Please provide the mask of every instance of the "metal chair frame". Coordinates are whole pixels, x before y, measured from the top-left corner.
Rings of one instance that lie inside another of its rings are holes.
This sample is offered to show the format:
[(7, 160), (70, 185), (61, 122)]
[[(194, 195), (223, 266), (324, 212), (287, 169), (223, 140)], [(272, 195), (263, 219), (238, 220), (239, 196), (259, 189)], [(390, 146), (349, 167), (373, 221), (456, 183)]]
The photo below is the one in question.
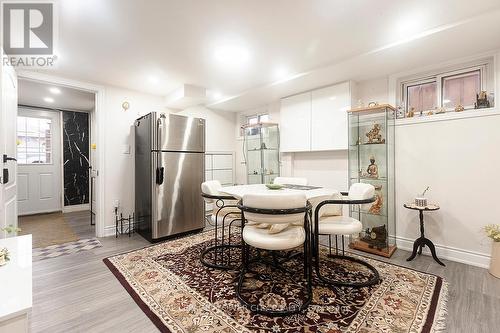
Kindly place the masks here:
[[(338, 242), (338, 235), (335, 235), (335, 254), (332, 254), (331, 241), (331, 234), (322, 234), (324, 235), (328, 235), (329, 239), (329, 257), (345, 260), (357, 263), (362, 265), (369, 269), (373, 273), (373, 277), (366, 281), (360, 282), (337, 281), (326, 278), (322, 276), (320, 270), (319, 231), (319, 212), (322, 207), (326, 205), (339, 204), (345, 204), (349, 205), (360, 204), (367, 204), (376, 201), (376, 196), (369, 199), (356, 200), (342, 199), (326, 200), (319, 203), (316, 207), (314, 214), (314, 239), (313, 243), (314, 251), (314, 266), (317, 276), (323, 283), (337, 286), (358, 287), (364, 287), (376, 284), (380, 281), (380, 276), (377, 270), (370, 264), (360, 259), (351, 256), (345, 255), (344, 244), (344, 235), (341, 235), (342, 245), (342, 255), (339, 255)], [(349, 192), (341, 192), (342, 196), (347, 196)]]
[[(234, 227), (233, 223), (242, 220), (239, 218), (231, 218), (230, 215), (238, 214), (234, 212), (230, 212), (223, 215), (220, 215), (223, 208), (237, 208), (237, 205), (226, 205), (224, 200), (238, 200), (232, 196), (218, 195), (213, 195), (205, 193), (201, 193), (203, 198), (214, 200), (215, 204), (218, 209), (215, 215), (214, 236), (214, 241), (215, 245), (207, 247), (201, 254), (200, 261), (206, 266), (212, 268), (223, 270), (236, 270), (240, 267), (241, 263), (231, 264), (231, 250), (234, 249), (241, 248), (241, 245), (237, 244), (231, 244), (231, 228)], [(220, 245), (219, 242), (218, 233), (219, 215), (222, 216), (222, 229), (221, 234)], [(226, 217), (229, 221), (229, 234), (227, 237), (227, 243), (225, 243), (225, 229)], [(206, 257), (210, 252), (215, 252), (213, 261), (208, 260)], [(224, 262), (224, 251), (228, 251), (228, 263)]]
[(244, 242), (243, 236), (241, 237), (242, 247), (242, 265), (236, 291), (237, 296), (241, 303), (251, 311), (260, 314), (273, 317), (293, 315), (302, 311), (308, 307), (312, 300), (312, 260), (311, 233), (309, 220), (312, 216), (312, 206), (308, 201), (305, 207), (289, 209), (263, 209), (244, 206), (240, 200), (237, 205), (240, 209), (242, 213), (242, 233), (244, 228), (246, 221), (244, 216), (245, 212), (272, 215), (282, 215), (304, 213), (304, 226), (306, 237), (303, 245), (304, 265), (304, 278), (307, 285), (306, 289), (307, 295), (307, 299), (303, 302), (301, 306), (292, 310), (265, 310), (254, 304), (251, 304), (241, 296), (243, 283), (247, 272), (252, 272), (249, 267), (250, 263), (259, 261), (278, 269), (286, 273), (292, 273), (281, 265), (303, 253), (293, 253), (289, 252), (287, 255), (279, 257), (273, 250), (272, 253), (271, 261), (265, 260), (258, 250), (258, 256), (254, 259), (250, 259), (250, 246)]

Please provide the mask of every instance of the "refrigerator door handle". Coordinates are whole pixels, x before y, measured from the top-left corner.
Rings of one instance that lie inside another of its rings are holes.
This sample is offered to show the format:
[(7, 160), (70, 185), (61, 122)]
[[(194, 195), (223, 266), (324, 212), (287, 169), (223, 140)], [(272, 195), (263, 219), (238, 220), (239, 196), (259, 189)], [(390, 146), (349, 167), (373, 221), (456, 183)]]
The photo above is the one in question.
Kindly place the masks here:
[(159, 185), (163, 184), (164, 178), (164, 167), (157, 167), (156, 172), (156, 183)]

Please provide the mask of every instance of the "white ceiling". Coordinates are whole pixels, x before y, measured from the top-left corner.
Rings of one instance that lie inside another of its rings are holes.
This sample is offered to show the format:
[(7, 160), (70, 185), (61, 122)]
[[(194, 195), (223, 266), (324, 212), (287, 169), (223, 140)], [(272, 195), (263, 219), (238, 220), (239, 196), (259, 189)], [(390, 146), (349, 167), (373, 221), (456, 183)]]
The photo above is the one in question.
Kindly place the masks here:
[[(59, 34), (57, 51), (58, 65), (51, 73), (71, 78), (119, 86), (164, 96), (183, 84), (190, 84), (204, 87), (213, 93), (221, 93), (210, 104), (215, 108), (233, 111), (248, 109), (299, 91), (347, 79), (364, 79), (379, 76), (500, 47), (500, 0), (471, 1), (467, 0), (378, 0), (294, 0), (238, 0), (151, 0), (147, 1), (127, 0), (58, 0)], [(248, 60), (239, 66), (218, 63), (214, 55), (219, 47), (228, 45), (237, 45), (246, 49)], [(283, 83), (272, 84), (291, 77), (296, 77)]]
[[(92, 111), (94, 108), (95, 94), (88, 92), (74, 89), (62, 86), (51, 85), (34, 81), (24, 79), (20, 79), (18, 86), (18, 104), (52, 109), (81, 111)], [(50, 88), (57, 88), (60, 93), (53, 93)], [(50, 98), (54, 101), (52, 102), (48, 102), (43, 99)]]

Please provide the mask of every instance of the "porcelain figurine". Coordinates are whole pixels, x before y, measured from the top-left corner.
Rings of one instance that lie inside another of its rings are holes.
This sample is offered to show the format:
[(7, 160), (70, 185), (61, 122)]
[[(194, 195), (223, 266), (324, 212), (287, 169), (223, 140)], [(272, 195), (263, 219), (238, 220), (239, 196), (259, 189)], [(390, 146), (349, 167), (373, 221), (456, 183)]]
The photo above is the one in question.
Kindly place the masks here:
[(436, 106), (436, 110), (435, 114), (442, 114), (446, 112), (446, 109), (443, 107), (437, 108)]

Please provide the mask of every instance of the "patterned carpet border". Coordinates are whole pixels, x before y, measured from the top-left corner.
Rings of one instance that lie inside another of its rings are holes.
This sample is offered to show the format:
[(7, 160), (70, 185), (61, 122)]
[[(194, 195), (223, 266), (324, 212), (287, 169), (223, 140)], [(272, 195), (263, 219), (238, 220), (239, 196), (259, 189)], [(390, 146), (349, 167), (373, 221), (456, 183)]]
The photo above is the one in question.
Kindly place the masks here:
[(69, 242), (61, 244), (52, 245), (42, 248), (37, 248), (33, 249), (32, 254), (32, 260), (37, 261), (49, 259), (80, 252), (90, 250), (96, 248), (102, 247), (102, 245), (97, 238), (90, 238), (88, 239), (82, 239), (77, 241)]
[[(112, 261), (115, 258), (136, 252), (153, 248), (166, 248), (171, 243), (183, 239), (190, 240), (198, 237), (203, 238), (207, 241), (211, 238), (203, 234), (213, 233), (213, 230), (203, 232), (171, 239), (162, 243), (154, 244), (108, 257), (102, 260), (129, 294), (135, 302), (161, 332), (192, 332), (178, 327), (178, 323), (161, 318), (151, 308), (141, 296), (149, 296), (143, 294), (147, 292), (138, 293), (127, 279)], [(399, 265), (372, 258), (362, 256), (358, 254), (353, 254), (369, 261), (377, 262), (382, 266), (390, 266), (399, 267), (406, 270), (436, 278), (431, 294), (429, 307), (424, 319), (416, 315), (415, 320), (419, 319), (423, 322), (423, 326), (417, 330), (412, 328), (407, 332), (420, 332), (424, 333), (439, 332), (444, 332), (446, 329), (446, 323), (448, 292), (448, 283), (442, 278), (434, 274), (420, 271)], [(375, 294), (381, 292), (380, 284), (373, 294), (367, 298), (366, 302), (353, 320), (346, 329), (339, 330), (333, 329), (328, 331), (329, 333), (348, 332), (371, 332), (373, 331), (360, 328), (366, 319), (375, 308)], [(251, 330), (229, 320), (225, 324), (229, 325), (235, 333), (244, 331), (251, 332)], [(202, 299), (204, 295), (197, 295), (197, 299)], [(216, 310), (217, 314), (222, 313), (222, 310)], [(219, 332), (219, 330), (212, 330), (209, 332)], [(231, 332), (231, 330), (225, 330), (222, 332)], [(203, 240), (195, 244), (202, 244)], [(321, 329), (317, 332), (323, 332)]]

